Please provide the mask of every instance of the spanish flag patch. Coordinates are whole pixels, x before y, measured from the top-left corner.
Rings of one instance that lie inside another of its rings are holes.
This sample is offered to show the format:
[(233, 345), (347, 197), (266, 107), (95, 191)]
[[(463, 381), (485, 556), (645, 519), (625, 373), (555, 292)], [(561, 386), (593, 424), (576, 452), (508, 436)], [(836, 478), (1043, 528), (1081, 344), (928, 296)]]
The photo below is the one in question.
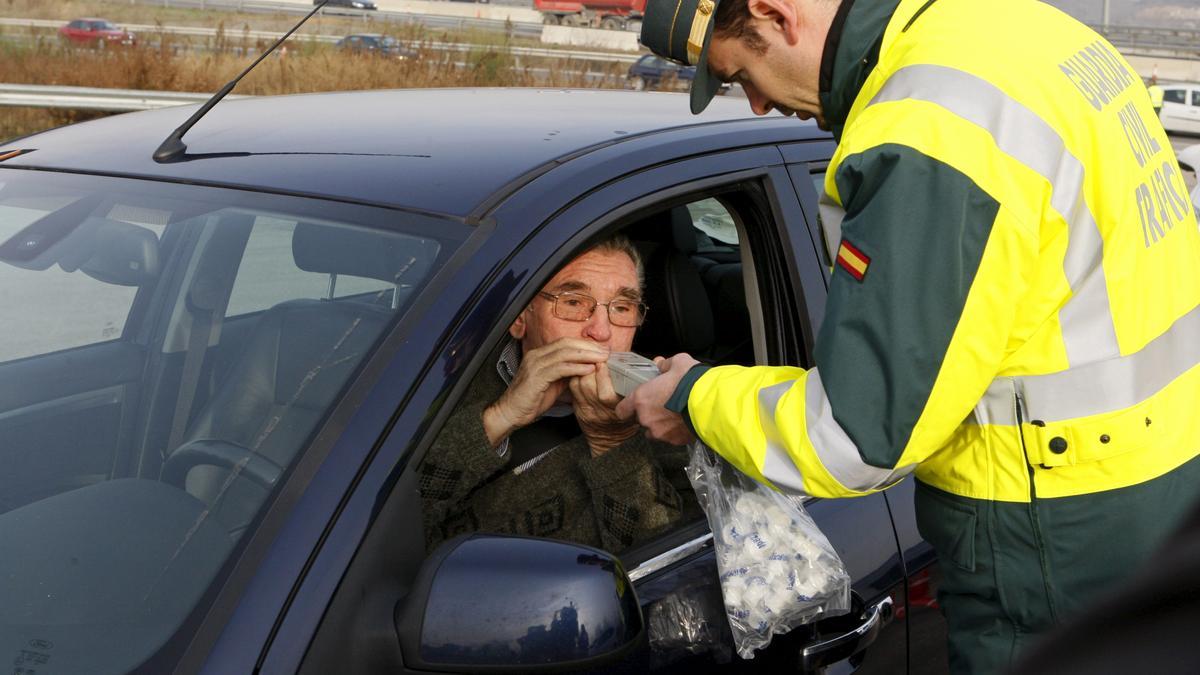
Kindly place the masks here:
[(840, 266), (858, 281), (862, 281), (866, 274), (870, 263), (870, 258), (843, 238), (840, 244), (837, 256), (836, 263)]

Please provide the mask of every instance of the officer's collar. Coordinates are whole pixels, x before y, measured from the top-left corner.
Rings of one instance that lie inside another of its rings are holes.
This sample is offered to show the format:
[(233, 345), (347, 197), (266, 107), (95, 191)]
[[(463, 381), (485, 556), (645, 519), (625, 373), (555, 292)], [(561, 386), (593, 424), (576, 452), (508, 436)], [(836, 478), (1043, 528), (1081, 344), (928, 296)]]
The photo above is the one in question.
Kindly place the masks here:
[(820, 70), (820, 98), (824, 119), (839, 142), (847, 116), (860, 89), (878, 61), (880, 46), (886, 28), (900, 0), (867, 0), (857, 3), (853, 0), (842, 0), (834, 18), (825, 43)]

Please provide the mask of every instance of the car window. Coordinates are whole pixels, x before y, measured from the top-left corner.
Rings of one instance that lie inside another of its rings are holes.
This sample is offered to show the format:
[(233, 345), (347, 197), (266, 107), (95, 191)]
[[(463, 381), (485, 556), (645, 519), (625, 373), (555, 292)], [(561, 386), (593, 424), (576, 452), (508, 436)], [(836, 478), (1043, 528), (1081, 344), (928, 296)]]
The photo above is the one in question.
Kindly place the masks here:
[[(394, 324), (406, 320), (414, 299), (471, 230), (466, 225), (431, 216), (322, 200), (169, 183), (9, 169), (0, 171), (0, 435), (0, 539), (8, 543), (0, 560), (0, 651), (13, 656), (32, 645), (54, 644), (53, 664), (60, 672), (174, 672), (169, 657), (191, 640), (170, 641), (176, 629), (214, 595), (208, 589), (228, 573), (227, 558), (257, 526), (259, 509), (268, 504), (348, 386)], [(107, 339), (116, 341), (99, 350), (44, 355), (46, 350)], [(223, 321), (226, 306), (259, 312), (235, 323)]]
[(1185, 104), (1187, 100), (1186, 97), (1186, 91), (1182, 89), (1166, 89), (1164, 92), (1164, 101), (1174, 103)]
[[(7, 308), (4, 335), (0, 343), (0, 363), (118, 339), (122, 333), (137, 291), (137, 287), (111, 286), (91, 276), (70, 260), (43, 270), (30, 270), (8, 265), (0, 265), (0, 308)], [(8, 241), (32, 223), (79, 201), (78, 192), (47, 190), (35, 195), (15, 193), (0, 183), (0, 241)], [(106, 221), (136, 224), (150, 230), (156, 239), (161, 236), (165, 220), (163, 213), (114, 202), (106, 206), (99, 217)]]
[(1191, 105), (1200, 107), (1200, 89), (1192, 91), (1191, 100)]
[(713, 250), (730, 245), (735, 246), (739, 243), (737, 229), (732, 215), (724, 204), (714, 198), (708, 198), (687, 204), (687, 208), (691, 216), (694, 227), (698, 230), (700, 251)]
[(347, 274), (336, 275), (302, 270), (297, 265), (291, 246), (299, 220), (259, 214), (255, 219), (234, 283), (226, 312), (227, 317), (261, 311), (279, 303), (296, 298), (337, 298), (376, 293), (390, 294), (394, 285), (386, 281)]
[[(489, 447), (485, 410), (501, 398), (519, 376), (525, 348), (537, 348), (561, 337), (601, 339), (583, 331), (587, 320), (572, 321), (558, 314), (573, 309), (556, 298), (537, 295), (531, 300), (519, 335), (508, 332), (485, 356), (466, 393), (432, 443), (419, 468), (428, 548), (464, 532), (485, 531), (554, 538), (600, 547), (617, 554), (659, 536), (665, 529), (693, 522), (702, 517), (684, 470), (687, 449), (651, 443), (638, 434), (608, 450), (623, 477), (615, 481), (590, 472), (588, 461), (590, 444), (570, 404), (554, 406), (516, 424), (497, 448)], [(649, 308), (642, 325), (616, 326), (610, 313), (608, 349), (636, 352), (649, 357), (686, 351), (711, 364), (753, 364), (755, 359), (739, 241), (739, 217), (723, 197), (700, 196), (685, 203), (647, 214), (624, 228), (621, 237), (590, 253), (625, 261), (631, 250), (641, 263), (644, 279), (639, 296)], [(579, 279), (571, 275), (572, 260), (559, 269), (567, 283), (580, 284), (589, 292), (605, 286), (585, 264), (578, 268)], [(589, 316), (607, 309), (596, 304)]]

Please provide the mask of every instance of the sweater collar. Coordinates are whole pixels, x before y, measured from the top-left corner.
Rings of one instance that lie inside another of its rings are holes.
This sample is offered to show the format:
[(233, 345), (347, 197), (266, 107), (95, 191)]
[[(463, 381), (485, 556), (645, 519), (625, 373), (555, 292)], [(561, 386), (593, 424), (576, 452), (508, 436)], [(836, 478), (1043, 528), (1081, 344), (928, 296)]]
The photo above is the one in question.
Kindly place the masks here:
[(900, 1), (895, 0), (842, 0), (828, 33), (823, 53), (820, 72), (820, 97), (825, 121), (839, 142), (848, 115), (853, 103), (867, 78), (878, 62), (880, 47), (886, 28)]

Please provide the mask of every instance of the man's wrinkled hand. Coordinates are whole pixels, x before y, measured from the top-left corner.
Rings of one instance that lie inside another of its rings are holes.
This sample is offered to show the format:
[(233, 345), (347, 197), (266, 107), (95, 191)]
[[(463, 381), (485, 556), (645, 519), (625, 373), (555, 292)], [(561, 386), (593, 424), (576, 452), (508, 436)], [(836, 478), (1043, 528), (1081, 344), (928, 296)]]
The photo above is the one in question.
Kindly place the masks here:
[(685, 374), (699, 362), (687, 354), (678, 354), (668, 359), (657, 357), (655, 361), (662, 374), (638, 387), (617, 406), (616, 412), (623, 419), (632, 419), (636, 416), (638, 423), (645, 428), (648, 438), (674, 445), (685, 445), (696, 439), (680, 414), (667, 410), (665, 406)]
[(589, 341), (572, 338), (563, 338), (523, 354), (520, 366), (512, 382), (503, 395), (483, 412), (483, 423), (485, 432), (494, 447), (515, 431), (532, 423), (554, 404), (565, 391), (568, 379), (594, 373), (596, 365), (607, 361), (609, 351)]
[(637, 432), (638, 427), (634, 421), (620, 417), (615, 410), (621, 397), (615, 392), (607, 364), (602, 363), (597, 365), (593, 373), (571, 378), (569, 382), (576, 418), (587, 441), (593, 457), (598, 457), (618, 446)]

